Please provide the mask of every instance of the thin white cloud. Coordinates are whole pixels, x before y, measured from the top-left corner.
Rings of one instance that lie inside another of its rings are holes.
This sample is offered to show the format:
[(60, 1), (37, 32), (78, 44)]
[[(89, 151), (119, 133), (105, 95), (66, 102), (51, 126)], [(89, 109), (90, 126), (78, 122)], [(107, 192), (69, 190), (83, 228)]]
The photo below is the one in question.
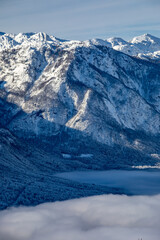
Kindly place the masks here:
[[(85, 39), (100, 37), (105, 38), (111, 36), (118, 35), (122, 37), (127, 38), (131, 36), (134, 37), (139, 30), (143, 35), (144, 31), (138, 28), (134, 30), (132, 27), (133, 25), (142, 26), (144, 25), (149, 28), (145, 31), (153, 34), (158, 32), (159, 28), (156, 24), (160, 23), (159, 16), (159, 11), (158, 0), (113, 0), (80, 0), (82, 1), (76, 0), (45, 0), (47, 1), (39, 0), (14, 0), (12, 1), (8, 0), (0, 9), (0, 25), (1, 31), (8, 32), (34, 32), (43, 31), (61, 38), (87, 40)], [(154, 30), (148, 26), (151, 24), (154, 25)]]
[(97, 239), (104, 240), (137, 240), (142, 238), (144, 240), (159, 240), (160, 232), (160, 195), (150, 197), (146, 196), (133, 197), (110, 195), (104, 195), (102, 196), (98, 196), (73, 200), (61, 202), (43, 204), (35, 207), (25, 207), (13, 208), (0, 212), (0, 239), (3, 240), (77, 240), (84, 240), (88, 239), (97, 240)]

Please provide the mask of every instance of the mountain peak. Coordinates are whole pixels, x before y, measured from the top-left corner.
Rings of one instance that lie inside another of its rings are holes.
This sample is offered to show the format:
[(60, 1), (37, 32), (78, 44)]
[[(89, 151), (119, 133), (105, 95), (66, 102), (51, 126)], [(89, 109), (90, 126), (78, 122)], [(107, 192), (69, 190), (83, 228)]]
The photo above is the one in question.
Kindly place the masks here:
[(148, 34), (145, 34), (135, 37), (130, 41), (129, 42), (133, 43), (137, 43), (145, 41), (154, 42), (159, 42), (160, 44), (160, 38), (158, 38), (152, 35), (147, 33)]
[(154, 37), (154, 36), (148, 33), (147, 33), (145, 34), (144, 35), (144, 36), (148, 37), (152, 37), (150, 38)]
[(119, 44), (123, 45), (127, 43), (125, 40), (119, 37), (111, 37), (113, 38), (108, 38), (107, 41), (111, 43), (112, 47), (116, 46), (117, 45), (121, 45)]

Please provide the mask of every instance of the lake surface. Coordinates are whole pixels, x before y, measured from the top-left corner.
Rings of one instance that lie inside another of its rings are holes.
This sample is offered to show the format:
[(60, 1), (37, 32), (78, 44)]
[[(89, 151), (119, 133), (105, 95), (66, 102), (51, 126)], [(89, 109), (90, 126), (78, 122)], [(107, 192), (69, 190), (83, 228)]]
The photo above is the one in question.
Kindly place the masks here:
[(140, 195), (151, 195), (160, 194), (160, 170), (109, 170), (105, 171), (88, 171), (82, 172), (78, 171), (74, 172), (69, 172), (56, 174), (56, 176), (67, 179), (75, 181), (82, 183), (101, 185), (110, 187), (121, 188), (128, 192), (129, 194)]

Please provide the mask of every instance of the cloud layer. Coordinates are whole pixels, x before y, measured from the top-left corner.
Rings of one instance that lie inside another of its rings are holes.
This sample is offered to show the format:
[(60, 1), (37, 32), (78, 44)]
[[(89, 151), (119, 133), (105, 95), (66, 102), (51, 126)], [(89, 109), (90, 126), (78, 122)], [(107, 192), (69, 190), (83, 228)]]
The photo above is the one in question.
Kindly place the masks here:
[(151, 171), (145, 170), (137, 170), (132, 171), (124, 170), (108, 170), (106, 171), (90, 171), (84, 172), (86, 171), (80, 172), (77, 171), (73, 172), (69, 172), (61, 173), (57, 174), (57, 176), (68, 179), (73, 181), (77, 181), (83, 183), (87, 183), (91, 184), (102, 185), (110, 187), (120, 188), (126, 190), (124, 191), (134, 195), (155, 195), (160, 193), (160, 171), (158, 170), (154, 171), (150, 170)]
[(0, 239), (3, 240), (77, 240), (84, 240), (88, 239), (97, 240), (97, 239), (104, 240), (136, 240), (140, 239), (149, 240), (159, 240), (160, 232), (160, 195), (150, 197), (148, 196), (138, 196), (130, 197), (123, 195), (104, 195), (102, 196), (98, 196), (60, 202), (43, 204), (35, 207), (25, 207), (13, 208), (0, 212)]

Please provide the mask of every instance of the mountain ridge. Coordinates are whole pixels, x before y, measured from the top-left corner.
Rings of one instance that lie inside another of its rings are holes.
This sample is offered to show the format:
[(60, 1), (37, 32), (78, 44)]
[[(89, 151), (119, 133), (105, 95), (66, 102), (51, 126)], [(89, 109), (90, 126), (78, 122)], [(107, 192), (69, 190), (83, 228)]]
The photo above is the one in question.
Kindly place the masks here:
[[(115, 124), (115, 133), (119, 129), (129, 129), (159, 136), (159, 114), (160, 110), (159, 97), (159, 81), (160, 75), (159, 66), (148, 61), (137, 59), (93, 41), (60, 41), (43, 33), (31, 33), (27, 34), (19, 34), (13, 37), (20, 43), (12, 48), (6, 49), (1, 51), (0, 57), (2, 65), (1, 78), (1, 101), (10, 102), (17, 105), (16, 109), (11, 107), (11, 113), (6, 112), (5, 118), (11, 116), (9, 122), (4, 124), (4, 118), (1, 119), (1, 124), (13, 131), (17, 133), (19, 137), (27, 135), (27, 130), (34, 136), (41, 135), (48, 136), (57, 134), (63, 126), (79, 130), (93, 136), (96, 140), (105, 144), (111, 144), (115, 142), (111, 140), (111, 132)], [(49, 130), (45, 133), (43, 121), (48, 121)], [(21, 114), (18, 119), (18, 112), (22, 110), (28, 114), (29, 118)], [(121, 137), (117, 136), (114, 141), (119, 143)], [(101, 121), (101, 131), (96, 123)], [(90, 107), (94, 102), (96, 111)], [(97, 97), (97, 101), (94, 100), (93, 96)], [(99, 110), (102, 115), (102, 120), (99, 114)], [(97, 126), (96, 131), (92, 130)], [(97, 110), (97, 116), (94, 115)], [(104, 116), (101, 112), (105, 112)]]
[[(160, 73), (159, 64), (151, 59), (132, 56), (116, 50), (110, 47), (110, 43), (104, 40), (71, 41), (63, 40), (41, 33), (16, 34), (3, 34), (0, 38), (0, 154), (1, 189), (3, 193), (0, 199), (1, 209), (10, 206), (22, 204), (27, 205), (34, 205), (45, 201), (62, 200), (74, 197), (110, 192), (114, 190), (87, 186), (80, 186), (75, 183), (57, 179), (54, 175), (56, 172), (80, 170), (97, 170), (127, 168), (159, 168), (160, 162)], [(118, 43), (127, 44), (118, 38)], [(66, 195), (61, 192), (63, 188)], [(78, 188), (82, 189), (80, 194)]]
[(160, 38), (154, 36), (150, 34), (144, 34), (127, 41), (119, 37), (112, 37), (105, 39), (99, 39), (97, 38), (89, 40), (84, 41), (74, 40), (65, 40), (57, 38), (51, 35), (49, 35), (43, 32), (35, 33), (32, 32), (30, 33), (8, 34), (3, 32), (0, 35), (1, 35), (0, 44), (0, 49), (6, 49), (20, 44), (27, 40), (34, 42), (34, 41), (38, 43), (38, 41), (47, 42), (53, 43), (60, 44), (65, 42), (76, 43), (80, 42), (83, 43), (91, 43), (110, 47), (116, 50), (121, 51), (129, 55), (138, 57), (144, 59), (149, 60), (153, 59), (159, 61), (160, 57), (159, 48), (160, 50)]

